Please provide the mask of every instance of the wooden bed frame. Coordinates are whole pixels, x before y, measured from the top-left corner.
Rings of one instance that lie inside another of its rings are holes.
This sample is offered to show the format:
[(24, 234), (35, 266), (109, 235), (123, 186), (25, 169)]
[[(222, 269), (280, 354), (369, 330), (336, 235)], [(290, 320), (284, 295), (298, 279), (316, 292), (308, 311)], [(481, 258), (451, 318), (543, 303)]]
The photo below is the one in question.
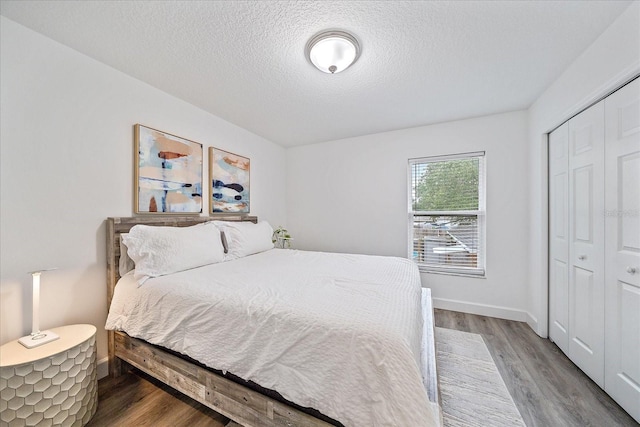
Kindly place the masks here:
[[(116, 377), (135, 367), (197, 401), (245, 427), (329, 427), (335, 425), (311, 415), (295, 407), (279, 401), (249, 387), (233, 381), (197, 363), (189, 361), (169, 351), (129, 336), (125, 333), (117, 331), (108, 331), (108, 359), (110, 376)], [(107, 219), (107, 309), (110, 307), (116, 285), (119, 279), (120, 238), (122, 233), (126, 233), (136, 224), (159, 226), (189, 226), (214, 220), (257, 222), (257, 216), (221, 216), (219, 217), (182, 216), (142, 217), (115, 217)], [(426, 328), (424, 341), (431, 347), (433, 357), (427, 361), (429, 377), (425, 382), (432, 402), (440, 403), (437, 391), (437, 377), (435, 369), (435, 352), (433, 346), (433, 328)], [(429, 298), (428, 310), (431, 310)]]

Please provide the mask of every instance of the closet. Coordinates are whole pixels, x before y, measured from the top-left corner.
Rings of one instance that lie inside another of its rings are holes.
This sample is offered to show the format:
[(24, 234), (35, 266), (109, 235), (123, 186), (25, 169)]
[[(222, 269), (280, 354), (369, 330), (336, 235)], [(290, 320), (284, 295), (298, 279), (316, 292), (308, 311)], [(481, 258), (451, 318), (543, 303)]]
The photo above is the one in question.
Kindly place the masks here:
[(636, 79), (563, 124), (549, 135), (549, 337), (568, 357), (640, 423), (640, 79)]

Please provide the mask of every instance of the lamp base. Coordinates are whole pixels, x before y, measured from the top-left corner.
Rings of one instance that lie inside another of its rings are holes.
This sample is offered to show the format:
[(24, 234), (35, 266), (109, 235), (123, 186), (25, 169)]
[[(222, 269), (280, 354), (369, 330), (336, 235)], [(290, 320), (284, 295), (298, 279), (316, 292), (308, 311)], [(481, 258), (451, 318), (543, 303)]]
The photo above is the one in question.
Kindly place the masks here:
[(40, 346), (55, 340), (59, 339), (59, 336), (54, 333), (50, 331), (40, 331), (26, 336), (19, 339), (18, 342), (24, 346), (29, 349)]

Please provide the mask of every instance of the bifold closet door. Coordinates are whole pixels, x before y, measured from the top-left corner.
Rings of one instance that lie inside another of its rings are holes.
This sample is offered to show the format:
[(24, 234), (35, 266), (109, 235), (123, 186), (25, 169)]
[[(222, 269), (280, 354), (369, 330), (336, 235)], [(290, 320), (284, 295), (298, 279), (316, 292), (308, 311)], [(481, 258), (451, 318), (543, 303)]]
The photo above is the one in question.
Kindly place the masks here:
[(640, 423), (640, 79), (636, 80), (608, 97), (605, 101), (606, 119), (605, 161), (606, 239), (605, 283), (606, 295), (605, 339), (606, 344), (605, 365), (605, 390)]
[(578, 115), (569, 121), (569, 233), (570, 239), (569, 258), (569, 358), (600, 386), (604, 389), (604, 101), (601, 101)]
[(550, 237), (549, 246), (550, 254), (549, 277), (549, 337), (564, 353), (568, 355), (569, 337), (569, 272), (568, 268), (569, 245), (568, 172), (569, 163), (568, 159), (569, 125), (565, 123), (550, 134), (549, 139), (549, 225)]

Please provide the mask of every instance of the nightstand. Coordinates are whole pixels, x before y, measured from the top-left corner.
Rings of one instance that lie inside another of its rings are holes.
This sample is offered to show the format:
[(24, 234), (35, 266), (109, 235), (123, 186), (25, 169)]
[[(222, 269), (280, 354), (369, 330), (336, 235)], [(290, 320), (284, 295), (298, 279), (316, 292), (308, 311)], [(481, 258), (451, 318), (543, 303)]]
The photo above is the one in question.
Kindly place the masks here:
[(84, 426), (96, 412), (98, 402), (97, 393), (96, 346), (96, 327), (92, 325), (80, 324), (50, 329), (61, 338), (44, 345), (30, 349), (25, 348), (16, 340), (0, 346), (0, 424), (12, 426)]

